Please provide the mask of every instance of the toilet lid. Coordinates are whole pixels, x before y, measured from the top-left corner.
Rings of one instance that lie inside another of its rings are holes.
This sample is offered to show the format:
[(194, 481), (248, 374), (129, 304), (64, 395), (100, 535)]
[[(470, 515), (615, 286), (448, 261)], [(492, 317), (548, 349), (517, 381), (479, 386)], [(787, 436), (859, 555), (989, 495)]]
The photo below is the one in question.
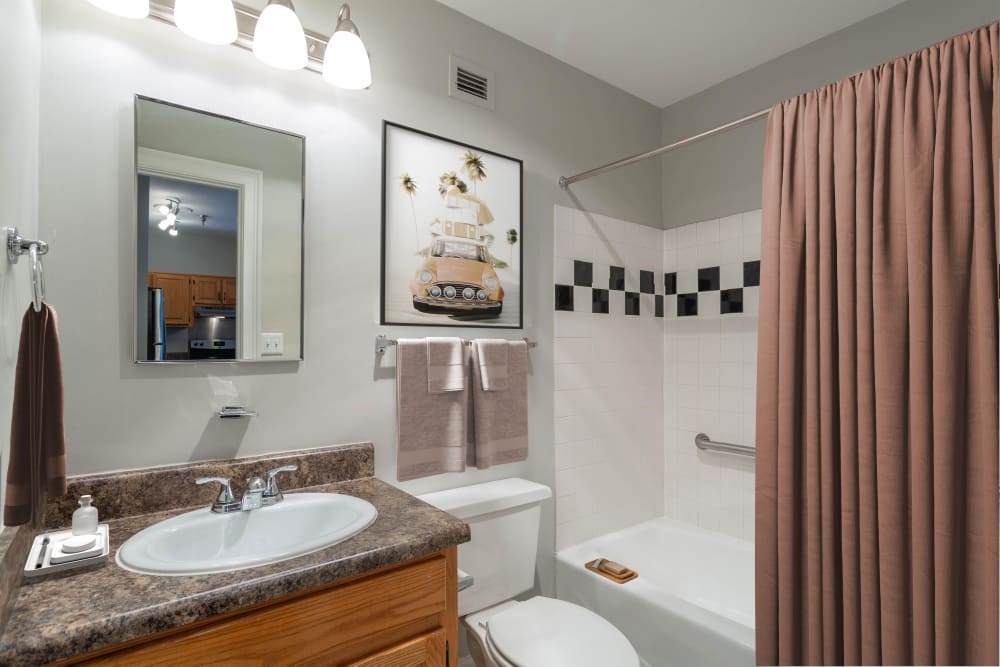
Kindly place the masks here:
[(487, 638), (504, 657), (519, 667), (630, 667), (639, 665), (638, 656), (625, 636), (610, 623), (590, 610), (569, 602), (538, 596), (499, 613), (488, 620)]

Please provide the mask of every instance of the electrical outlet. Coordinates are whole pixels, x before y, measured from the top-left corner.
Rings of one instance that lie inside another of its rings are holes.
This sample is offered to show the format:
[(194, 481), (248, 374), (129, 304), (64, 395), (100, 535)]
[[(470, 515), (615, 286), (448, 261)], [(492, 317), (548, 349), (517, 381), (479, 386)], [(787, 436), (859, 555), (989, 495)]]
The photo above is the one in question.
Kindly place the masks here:
[(261, 333), (261, 355), (283, 355), (283, 333)]

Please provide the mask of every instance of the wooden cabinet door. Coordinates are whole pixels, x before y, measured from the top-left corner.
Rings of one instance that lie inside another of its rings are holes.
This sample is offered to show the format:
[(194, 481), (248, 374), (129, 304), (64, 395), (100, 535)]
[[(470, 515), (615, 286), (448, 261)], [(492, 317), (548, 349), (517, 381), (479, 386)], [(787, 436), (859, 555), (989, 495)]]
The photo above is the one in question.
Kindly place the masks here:
[(446, 633), (443, 628), (417, 637), (356, 661), (349, 663), (347, 667), (444, 667), (446, 663)]
[(222, 301), (222, 279), (218, 277), (196, 275), (191, 277), (193, 286), (194, 300), (194, 305), (221, 305)]
[(149, 273), (149, 287), (160, 288), (164, 290), (164, 305), (165, 325), (170, 326), (181, 326), (190, 327), (193, 323), (193, 315), (190, 276), (183, 274), (161, 273)]
[(237, 301), (237, 282), (235, 277), (225, 277), (221, 279), (222, 287), (222, 301), (223, 305), (236, 305)]
[(240, 613), (107, 654), (90, 657), (76, 663), (111, 666), (175, 667), (179, 665), (284, 665), (383, 667), (419, 666), (445, 667), (446, 645), (452, 652), (451, 665), (457, 662), (456, 642), (445, 643), (448, 633), (457, 634), (456, 547), (447, 550), (411, 564), (406, 564), (344, 583)]

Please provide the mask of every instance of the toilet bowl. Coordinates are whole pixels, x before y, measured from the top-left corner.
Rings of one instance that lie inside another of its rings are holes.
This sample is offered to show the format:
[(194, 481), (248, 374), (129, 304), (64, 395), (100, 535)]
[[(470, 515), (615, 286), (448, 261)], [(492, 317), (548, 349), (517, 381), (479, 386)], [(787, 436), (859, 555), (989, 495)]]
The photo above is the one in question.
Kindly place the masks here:
[(612, 624), (593, 612), (576, 604), (541, 596), (522, 602), (509, 601), (462, 618), (462, 623), (467, 632), (471, 654), (478, 667), (636, 667), (640, 664), (638, 656), (626, 637)]
[(620, 630), (596, 613), (573, 603), (541, 596), (518, 602), (514, 599), (535, 586), (535, 570), (542, 501), (551, 497), (550, 488), (523, 479), (511, 478), (422, 495), (420, 499), (467, 522), (470, 526), (471, 541), (458, 547), (459, 567), (473, 582), (458, 593), (458, 612), (467, 635), (470, 652), (478, 667), (639, 667), (638, 655)]

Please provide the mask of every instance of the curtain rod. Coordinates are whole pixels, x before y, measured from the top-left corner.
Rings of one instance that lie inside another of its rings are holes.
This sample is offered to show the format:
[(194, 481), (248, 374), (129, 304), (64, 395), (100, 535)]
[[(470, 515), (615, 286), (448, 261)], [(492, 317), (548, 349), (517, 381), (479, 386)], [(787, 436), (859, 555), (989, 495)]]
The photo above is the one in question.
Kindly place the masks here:
[(585, 171), (569, 177), (560, 177), (559, 186), (565, 190), (571, 184), (629, 165), (657, 156), (697, 141), (704, 139), (764, 117), (770, 112), (770, 108), (759, 111), (717, 127), (667, 145), (642, 153), (638, 154)]

